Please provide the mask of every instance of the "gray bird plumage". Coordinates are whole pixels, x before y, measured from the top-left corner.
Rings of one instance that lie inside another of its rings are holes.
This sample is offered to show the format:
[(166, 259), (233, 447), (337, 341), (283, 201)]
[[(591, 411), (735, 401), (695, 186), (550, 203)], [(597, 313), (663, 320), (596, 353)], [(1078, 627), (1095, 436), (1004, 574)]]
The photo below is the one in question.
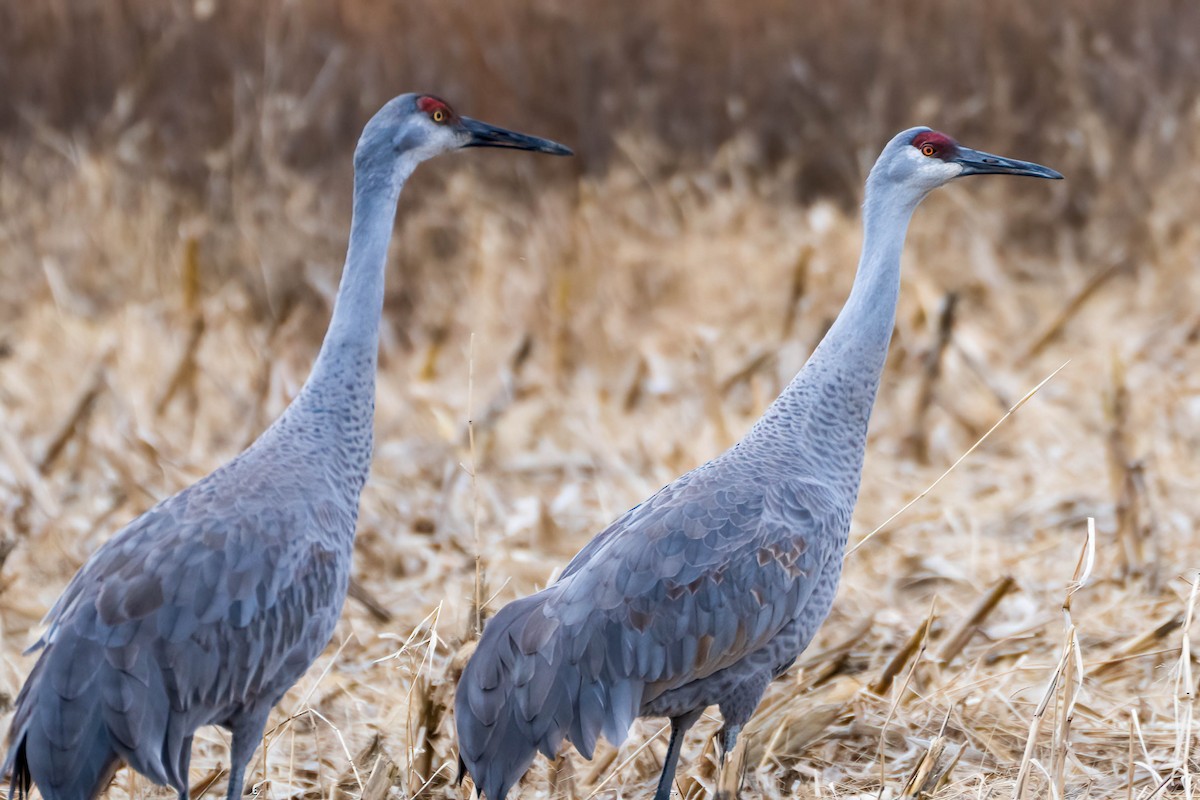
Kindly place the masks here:
[(195, 484), (151, 508), (106, 542), (81, 568), (47, 616), (48, 630), (32, 649), (42, 652), (17, 699), (5, 769), (11, 771), (10, 796), (24, 798), (35, 783), (47, 800), (87, 800), (99, 794), (121, 761), (186, 798), (192, 736), (198, 727), (215, 723), (232, 731), (228, 798), (240, 798), (245, 769), (261, 737), (270, 710), (311, 664), (331, 638), (347, 591), (359, 499), (371, 461), (376, 363), (387, 251), (400, 190), (417, 164), (440, 153), (467, 146), (495, 146), (568, 154), (566, 147), (457, 116), (447, 105), (431, 96), (404, 95), (389, 102), (367, 123), (355, 153), (355, 196), (349, 250), (330, 326), (308, 381), (281, 417), (246, 451)]
[(636, 716), (666, 716), (672, 723), (671, 739), (655, 800), (668, 799), (683, 735), (707, 706), (718, 704), (723, 717), (722, 755), (732, 748), (769, 682), (788, 668), (809, 643), (830, 610), (836, 592), (848, 530), (859, 487), (868, 424), (894, 324), (901, 250), (910, 215), (929, 191), (961, 175), (994, 172), (1061, 178), (1046, 168), (972, 151), (929, 129), (915, 128), (897, 135), (884, 150), (867, 180), (864, 249), (851, 294), (841, 313), (805, 366), (743, 440), (715, 459), (689, 472), (622, 516), (583, 548), (552, 586), (503, 607), (488, 624), (459, 681), (455, 703), (461, 774), (469, 774), (487, 800), (503, 800), (539, 752), (553, 758), (566, 738), (588, 759), (600, 734), (619, 746)]

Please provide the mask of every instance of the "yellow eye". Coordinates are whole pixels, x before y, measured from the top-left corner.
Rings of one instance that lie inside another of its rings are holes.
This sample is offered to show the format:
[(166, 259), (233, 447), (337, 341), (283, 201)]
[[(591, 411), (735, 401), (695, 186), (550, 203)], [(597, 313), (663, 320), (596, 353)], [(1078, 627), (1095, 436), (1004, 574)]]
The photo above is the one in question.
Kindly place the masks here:
[(924, 144), (921, 149), (922, 154), (927, 157), (932, 157), (936, 152), (936, 148), (931, 144)]
[(446, 115), (444, 111), (440, 109), (436, 109), (431, 115), (434, 122), (439, 123), (443, 123), (446, 119)]

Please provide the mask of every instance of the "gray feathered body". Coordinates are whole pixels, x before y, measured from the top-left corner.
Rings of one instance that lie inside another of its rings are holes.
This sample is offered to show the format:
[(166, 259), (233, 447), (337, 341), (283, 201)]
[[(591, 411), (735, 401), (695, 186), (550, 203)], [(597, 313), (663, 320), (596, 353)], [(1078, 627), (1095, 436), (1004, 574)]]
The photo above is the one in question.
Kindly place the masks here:
[(566, 737), (588, 759), (600, 734), (619, 745), (636, 716), (678, 717), (717, 704), (733, 737), (751, 715), (768, 683), (793, 663), (828, 615), (837, 589), (850, 520), (858, 492), (868, 420), (882, 364), (878, 354), (827, 342), (740, 444), (664, 488), (613, 523), (576, 555), (557, 582), (536, 594), (507, 605), (490, 621), (459, 683), (455, 707), (462, 761), (488, 800), (502, 800), (539, 751), (552, 758)]
[(685, 730), (705, 707), (718, 704), (725, 722), (723, 743), (731, 747), (769, 682), (792, 664), (828, 615), (837, 589), (848, 531), (859, 488), (868, 424), (890, 341), (899, 287), (899, 260), (904, 231), (919, 198), (910, 203), (867, 203), (864, 254), (848, 301), (809, 361), (742, 441), (715, 459), (686, 474), (619, 518), (579, 552), (556, 582), (540, 592), (507, 605), (490, 620), (459, 681), (455, 706), (461, 766), (488, 800), (503, 800), (539, 752), (553, 758), (566, 738), (588, 759), (600, 734), (619, 745), (636, 716), (671, 717), (674, 733), (663, 778), (670, 783), (676, 731)]
[(26, 789), (32, 776), (47, 799), (93, 797), (122, 760), (153, 780), (186, 793), (189, 756), (194, 730), (213, 723), (257, 737), (270, 709), (309, 667), (333, 633), (347, 589), (359, 496), (367, 474), (372, 443), (373, 355), (361, 354), (372, 361), (370, 371), (351, 358), (334, 393), (311, 386), (251, 448), (194, 485), (152, 507), (103, 545), (75, 576), (47, 618), (50, 627), (34, 648), (42, 653), (17, 700), (8, 761), (16, 788)]
[(47, 617), (48, 631), (34, 647), (42, 652), (17, 699), (5, 768), (11, 769), (13, 794), (24, 796), (33, 782), (47, 800), (88, 800), (101, 791), (121, 761), (186, 798), (191, 739), (196, 728), (217, 723), (232, 731), (228, 796), (240, 797), (245, 768), (258, 744), (271, 709), (324, 649), (334, 630), (347, 590), (359, 500), (371, 460), (376, 365), (386, 259), (399, 192), (419, 158), (394, 146), (395, 118), (412, 101), (409, 95), (386, 105), (366, 127), (355, 156), (355, 198), (349, 250), (330, 325), (308, 381), (287, 410), (250, 448), (197, 483), (153, 507), (104, 544), (77, 573)]

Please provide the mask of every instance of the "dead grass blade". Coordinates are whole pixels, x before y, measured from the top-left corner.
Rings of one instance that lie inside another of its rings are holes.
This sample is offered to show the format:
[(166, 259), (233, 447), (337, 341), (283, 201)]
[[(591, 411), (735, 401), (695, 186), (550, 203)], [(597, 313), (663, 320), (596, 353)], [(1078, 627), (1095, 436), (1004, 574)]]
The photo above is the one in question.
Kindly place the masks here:
[(1114, 502), (1114, 512), (1117, 530), (1119, 566), (1122, 575), (1145, 574), (1149, 591), (1156, 591), (1159, 583), (1158, 559), (1146, 550), (1153, 547), (1153, 528), (1145, 518), (1147, 501), (1144, 464), (1133, 456), (1133, 433), (1131, 429), (1131, 399), (1123, 361), (1114, 354), (1112, 366), (1111, 386), (1105, 397), (1105, 413), (1108, 424), (1106, 443), (1109, 476)]
[(1194, 657), (1190, 635), (1200, 583), (1200, 572), (1193, 572), (1184, 622), (1181, 628), (1181, 643), (1175, 678), (1175, 714), (1176, 726), (1175, 760), (1185, 794), (1190, 798), (1194, 791), (1191, 758), (1195, 729), (1195, 703), (1196, 691), (1192, 668)]
[(934, 621), (932, 605), (930, 611), (921, 625), (917, 627), (902, 647), (888, 662), (878, 678), (869, 687), (874, 694), (881, 696), (887, 693), (895, 678), (914, 655), (923, 650), (931, 627)]
[(188, 797), (199, 800), (206, 795), (209, 791), (218, 781), (222, 777), (227, 773), (227, 769), (223, 766), (219, 765), (211, 769), (211, 770), (198, 780), (192, 783), (189, 789)]
[(939, 311), (934, 342), (924, 356), (912, 418), (911, 429), (905, 440), (906, 447), (921, 464), (928, 463), (928, 441), (927, 412), (933, 400), (935, 388), (942, 371), (943, 358), (952, 338), (956, 310), (958, 303), (958, 294), (950, 291), (942, 299)]
[(572, 800), (576, 797), (575, 782), (575, 769), (573, 760), (569, 751), (563, 751), (551, 764), (549, 770), (548, 793), (550, 797), (559, 800)]
[(925, 497), (981, 445), (990, 435), (1027, 402), (1044, 386), (1071, 362), (1067, 361), (1057, 368), (1022, 397), (1002, 416), (946, 470), (925, 489), (847, 550), (844, 558), (848, 558), (873, 537), (916, 503)]
[(1074, 293), (1062, 308), (1033, 339), (1026, 348), (1020, 360), (1025, 361), (1035, 358), (1039, 354), (1062, 333), (1066, 326), (1079, 312), (1089, 299), (1096, 295), (1099, 289), (1115, 276), (1131, 269), (1131, 265), (1124, 260), (1108, 267), (1094, 275)]
[[(633, 761), (654, 742), (659, 739), (670, 730), (670, 723), (663, 726), (656, 732), (650, 736), (609, 773), (607, 777), (594, 787), (584, 800), (590, 800), (598, 794), (606, 785), (620, 774), (624, 768)], [(614, 760), (616, 754), (614, 750), (613, 756)]]
[(885, 742), (888, 729), (903, 701), (903, 697), (915, 674), (928, 643), (928, 631), (936, 615), (936, 596), (931, 601), (929, 610), (926, 616), (926, 623), (925, 630), (920, 639), (919, 645), (903, 683), (897, 692), (880, 727), (876, 748), (876, 753), (879, 766), (879, 798), (887, 784)]
[(927, 800), (935, 795), (940, 788), (948, 782), (951, 773), (961, 757), (963, 746), (952, 744), (948, 746), (945, 738), (940, 735), (933, 739), (904, 784), (899, 796), (903, 800)]
[[(1045, 775), (1053, 798), (1064, 798), (1065, 771), (1070, 743), (1070, 728), (1076, 705), (1078, 692), (1083, 683), (1083, 663), (1075, 625), (1072, 621), (1070, 611), (1072, 597), (1088, 582), (1095, 560), (1095, 520), (1089, 517), (1086, 537), (1070, 582), (1067, 588), (1062, 607), (1065, 632), (1060, 658), (1057, 666), (1050, 676), (1047, 687), (1033, 715), (1020, 768), (1014, 789), (1013, 800), (1022, 800), (1032, 766), (1036, 766)], [(1051, 703), (1058, 700), (1059, 724), (1054, 732), (1052, 765), (1049, 771), (1033, 757), (1043, 719)], [(1059, 698), (1060, 686), (1063, 693)]]
[(81, 433), (105, 385), (106, 372), (116, 349), (111, 345), (104, 350), (88, 373), (89, 377), (71, 405), (68, 413), (59, 425), (51, 439), (38, 466), (39, 473), (47, 475), (69, 443)]
[[(1051, 675), (1041, 700), (1034, 711), (1013, 795), (1014, 800), (1021, 800), (1029, 777), (1030, 771), (1035, 761), (1033, 754), (1035, 749), (1043, 718), (1049, 705), (1056, 695), (1058, 684), (1063, 674), (1071, 654), (1068, 650), (1064, 649), (1057, 665)], [(1071, 631), (1070, 636), (1075, 632)]]
[(198, 371), (196, 358), (207, 327), (204, 315), (197, 313), (190, 322), (188, 336), (181, 354), (155, 406), (155, 415), (160, 417), (166, 412), (172, 401), (181, 390), (188, 390), (194, 394), (194, 380)]
[(389, 624), (393, 619), (393, 614), (373, 593), (356, 578), (352, 577), (349, 583), (347, 596), (361, 604), (371, 615), (374, 619), (383, 624)]
[(1162, 622), (1124, 641), (1114, 649), (1112, 657), (1107, 659), (1093, 670), (1093, 676), (1102, 677), (1130, 659), (1142, 655), (1149, 655), (1148, 651), (1179, 629), (1186, 619), (1185, 611), (1179, 610)]
[(356, 765), (372, 765), (372, 771), (381, 758), (386, 758), (383, 752), (382, 738), (379, 733), (375, 733), (369, 740), (354, 756), (349, 758), (349, 767), (341, 773), (334, 786), (345, 795), (357, 791), (365, 798), (366, 784), (359, 780), (359, 771)]
[(46, 516), (55, 516), (59, 506), (44, 477), (22, 449), (16, 437), (0, 421), (0, 454), (11, 470), (20, 489), (20, 494), (11, 515), (14, 532), (20, 536), (29, 531), (28, 515), (31, 500)]
[(468, 620), (467, 638), (477, 638), (482, 632), (485, 605), (484, 600), (485, 589), (480, 526), (480, 508), (477, 475), (478, 463), (476, 453), (475, 427), (473, 411), (474, 397), (475, 336), (473, 331), (470, 336), (470, 344), (468, 356), (467, 425), (470, 464), (467, 470), (471, 480), (473, 541), (474, 545), (475, 577), (471, 608)]
[[(437, 773), (433, 766), (436, 750), (436, 741), (441, 722), (448, 710), (427, 677), (420, 677), (410, 697), (410, 740), (412, 753), (410, 757), (410, 785), (421, 785), (424, 793), (432, 788)], [(421, 796), (419, 792), (413, 797)]]
[(384, 800), (391, 788), (395, 785), (401, 770), (386, 755), (380, 752), (377, 756), (369, 776), (362, 790), (361, 800)]
[(780, 708), (775, 713), (757, 714), (741, 735), (747, 737), (747, 763), (757, 764), (759, 769), (766, 767), (772, 763), (789, 764), (794, 762), (815, 742), (823, 736), (834, 723), (844, 715), (848, 706), (847, 702), (824, 703), (813, 705), (811, 698), (797, 698)]
[(781, 338), (786, 339), (792, 335), (796, 324), (799, 306), (808, 289), (810, 268), (815, 249), (810, 246), (805, 246), (801, 250), (792, 268), (791, 283), (787, 305), (781, 328)]
[(1016, 587), (1016, 581), (1010, 576), (1006, 575), (993, 584), (980, 598), (974, 607), (947, 638), (938, 653), (937, 660), (944, 664), (948, 664), (954, 660), (990, 614), (1007, 594)]
[[(603, 747), (598, 747), (583, 782), (585, 786), (596, 786), (597, 782), (601, 780), (601, 776), (609, 772), (618, 755), (618, 750), (605, 742)], [(598, 787), (593, 791), (598, 791)]]

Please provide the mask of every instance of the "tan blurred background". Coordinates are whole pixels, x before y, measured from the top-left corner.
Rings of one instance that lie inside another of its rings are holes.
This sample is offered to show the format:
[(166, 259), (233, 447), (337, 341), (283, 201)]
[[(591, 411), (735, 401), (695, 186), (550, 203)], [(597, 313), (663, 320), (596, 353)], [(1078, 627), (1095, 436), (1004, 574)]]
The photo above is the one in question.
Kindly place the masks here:
[[(965, 180), (927, 200), (910, 232), (896, 333), (875, 416), (853, 540), (871, 532), (937, 479), (1027, 392), (1065, 362), (1071, 362), (928, 494), (850, 557), (835, 613), (798, 668), (774, 685), (724, 786), (748, 797), (909, 797), (1189, 797), (1195, 770), (1190, 612), (1196, 572), (1200, 427), (1200, 5), (1189, 2), (861, 2), (507, 1), (503, 2), (0, 0), (0, 594), (3, 709), (32, 664), (20, 654), (72, 572), (122, 523), (230, 458), (284, 407), (304, 379), (326, 324), (347, 238), (352, 148), (362, 125), (387, 98), (410, 89), (441, 94), (462, 113), (571, 144), (572, 161), (476, 150), (423, 166), (404, 191), (391, 255), (378, 396), (376, 460), (362, 506), (354, 596), (332, 647), (280, 706), (251, 778), (269, 798), (467, 796), (453, 785), (452, 684), (466, 641), (478, 551), (492, 609), (543, 584), (612, 517), (737, 439), (799, 367), (845, 299), (858, 255), (861, 181), (894, 131), (925, 123), (978, 148), (1048, 164), (1068, 176), (1061, 184), (994, 178)], [(642, 796), (652, 791), (666, 739), (651, 720), (621, 749), (534, 766), (521, 797)], [(714, 792), (713, 713), (689, 738), (679, 775), (689, 798)], [(223, 792), (224, 735), (214, 728), (197, 737), (193, 794)], [(165, 796), (123, 771), (109, 796)], [(1090, 517), (1096, 521), (1091, 569), (1076, 572)], [(1064, 614), (1068, 585), (1086, 576)]]

